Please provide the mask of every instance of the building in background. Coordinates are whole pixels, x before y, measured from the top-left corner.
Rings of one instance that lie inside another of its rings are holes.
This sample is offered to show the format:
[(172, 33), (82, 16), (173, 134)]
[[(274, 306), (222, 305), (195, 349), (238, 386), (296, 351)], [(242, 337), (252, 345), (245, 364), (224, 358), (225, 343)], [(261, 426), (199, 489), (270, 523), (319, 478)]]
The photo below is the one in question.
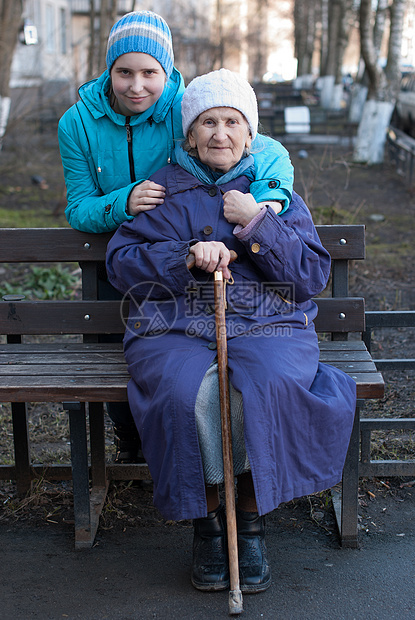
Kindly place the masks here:
[[(195, 76), (223, 66), (241, 73), (253, 83), (260, 82), (266, 72), (281, 74), (286, 79), (294, 77), (295, 63), (293, 59), (292, 28), (290, 24), (290, 9), (293, 0), (286, 0), (271, 9), (267, 0), (126, 0), (116, 0), (116, 18), (132, 10), (151, 9), (165, 18), (172, 31), (176, 65), (182, 73), (187, 84)], [(93, 20), (91, 17), (91, 0), (26, 0), (22, 26), (22, 35), (16, 48), (12, 65), (11, 82), (13, 104), (11, 113), (14, 117), (29, 113), (34, 114), (40, 110), (46, 115), (55, 116), (76, 99), (78, 87), (87, 80), (100, 74), (103, 67), (91, 66), (91, 28), (93, 28), (94, 60), (98, 54), (101, 0), (95, 0)], [(28, 40), (23, 35), (24, 26), (32, 28), (36, 36)], [(106, 0), (107, 6), (111, 6), (111, 0)]]
[[(129, 11), (146, 9), (155, 11), (165, 18), (172, 31), (176, 65), (182, 73), (187, 84), (194, 76), (223, 66), (241, 73), (254, 85), (263, 81), (276, 82), (293, 79), (296, 75), (297, 64), (294, 54), (293, 0), (281, 0), (274, 2), (261, 0), (102, 0), (107, 7), (112, 7), (116, 18)], [(76, 100), (78, 87), (87, 80), (100, 74), (103, 67), (98, 65), (100, 34), (100, 16), (101, 0), (94, 0), (94, 15), (91, 19), (91, 0), (26, 0), (21, 32), (14, 56), (11, 75), (12, 101), (11, 117), (40, 114), (51, 118), (58, 118), (64, 109)], [(403, 47), (404, 64), (413, 65), (415, 61), (413, 37), (415, 18), (415, 0), (408, 0), (408, 6)], [(359, 60), (359, 40), (353, 34), (345, 60), (348, 72)], [(91, 30), (94, 46), (91, 56)], [(108, 34), (104, 28), (104, 42)]]
[(32, 121), (43, 121), (57, 119), (74, 98), (74, 80), (72, 42), (72, 20), (70, 0), (26, 0), (23, 15), (22, 25), (12, 62), (10, 83), (12, 103), (10, 113), (10, 121), (17, 121), (22, 118)]

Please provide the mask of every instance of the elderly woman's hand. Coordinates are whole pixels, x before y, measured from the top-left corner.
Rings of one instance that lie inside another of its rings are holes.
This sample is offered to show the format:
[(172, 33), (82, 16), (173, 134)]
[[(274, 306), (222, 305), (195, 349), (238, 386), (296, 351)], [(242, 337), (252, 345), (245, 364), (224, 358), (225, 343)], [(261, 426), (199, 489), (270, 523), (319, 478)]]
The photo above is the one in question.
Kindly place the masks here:
[(165, 194), (165, 187), (148, 180), (136, 185), (133, 189), (128, 199), (127, 209), (127, 213), (134, 216), (143, 211), (151, 210), (164, 202)]
[(229, 223), (239, 224), (244, 227), (248, 225), (255, 216), (259, 213), (261, 209), (251, 194), (244, 194), (236, 190), (232, 190), (225, 193), (223, 197), (224, 203), (224, 215)]
[(216, 270), (223, 272), (224, 279), (231, 279), (231, 274), (228, 268), (228, 265), (230, 261), (230, 253), (227, 247), (222, 242), (212, 241), (210, 242), (199, 242), (190, 247), (190, 253), (194, 254), (195, 258), (195, 266), (210, 273)]

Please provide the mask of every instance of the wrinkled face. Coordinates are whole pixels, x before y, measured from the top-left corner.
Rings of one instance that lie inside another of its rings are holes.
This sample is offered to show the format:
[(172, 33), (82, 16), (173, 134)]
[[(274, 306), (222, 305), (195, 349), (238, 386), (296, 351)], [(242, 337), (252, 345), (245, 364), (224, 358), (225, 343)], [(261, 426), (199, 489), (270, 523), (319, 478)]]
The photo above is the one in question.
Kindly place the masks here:
[(124, 54), (116, 59), (111, 69), (111, 78), (113, 91), (116, 98), (116, 112), (129, 116), (138, 114), (144, 112), (156, 102), (162, 94), (166, 81), (166, 75), (160, 63), (151, 56), (147, 54), (134, 52)]
[(200, 161), (216, 171), (226, 172), (241, 160), (245, 147), (249, 148), (252, 140), (248, 124), (243, 114), (234, 108), (226, 107), (210, 108), (198, 116), (188, 134), (188, 139), (191, 147), (197, 149)]

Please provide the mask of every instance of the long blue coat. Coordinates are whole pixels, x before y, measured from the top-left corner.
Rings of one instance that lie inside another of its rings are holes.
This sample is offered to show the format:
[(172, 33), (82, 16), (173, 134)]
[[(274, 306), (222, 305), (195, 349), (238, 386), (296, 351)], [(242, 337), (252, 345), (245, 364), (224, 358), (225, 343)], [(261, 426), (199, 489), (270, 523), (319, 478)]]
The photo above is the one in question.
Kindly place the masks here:
[[(241, 242), (234, 234), (234, 226), (224, 219), (222, 194), (216, 185), (206, 186), (176, 164), (159, 171), (152, 179), (168, 188), (165, 204), (121, 225), (110, 242), (107, 255), (107, 268), (111, 284), (131, 298), (130, 312), (124, 341), (126, 358), (132, 379), (129, 384), (129, 400), (154, 483), (154, 503), (166, 518), (178, 520), (205, 516), (207, 512), (202, 465), (194, 414), (196, 396), (204, 374), (216, 356), (212, 277), (197, 268), (189, 272), (185, 262), (191, 244), (199, 240), (221, 240), (238, 254), (238, 260), (230, 266), (235, 284), (227, 286), (228, 305), (227, 318), (229, 375), (231, 384), (243, 394), (245, 439), (260, 515), (269, 512), (285, 501), (331, 487), (340, 480), (350, 435), (355, 407), (355, 384), (347, 375), (333, 367), (319, 363), (319, 351), (313, 322), (317, 309), (311, 298), (325, 288), (330, 268), (330, 257), (322, 246), (305, 203), (296, 193), (288, 210), (279, 217), (271, 208), (249, 238)], [(245, 176), (220, 187), (225, 192), (231, 189), (247, 192), (250, 184)]]

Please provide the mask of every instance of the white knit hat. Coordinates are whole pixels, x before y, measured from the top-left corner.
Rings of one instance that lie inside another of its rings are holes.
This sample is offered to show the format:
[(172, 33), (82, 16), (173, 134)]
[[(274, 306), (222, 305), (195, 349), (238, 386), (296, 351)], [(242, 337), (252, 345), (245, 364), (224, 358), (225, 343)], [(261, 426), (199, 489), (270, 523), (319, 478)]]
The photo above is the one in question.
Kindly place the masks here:
[(182, 119), (183, 131), (185, 138), (191, 125), (200, 114), (209, 109), (217, 107), (230, 107), (238, 110), (246, 117), (253, 139), (256, 137), (258, 126), (258, 110), (255, 92), (245, 78), (238, 74), (229, 70), (222, 68), (221, 69), (195, 78), (190, 82), (185, 91), (182, 100)]

